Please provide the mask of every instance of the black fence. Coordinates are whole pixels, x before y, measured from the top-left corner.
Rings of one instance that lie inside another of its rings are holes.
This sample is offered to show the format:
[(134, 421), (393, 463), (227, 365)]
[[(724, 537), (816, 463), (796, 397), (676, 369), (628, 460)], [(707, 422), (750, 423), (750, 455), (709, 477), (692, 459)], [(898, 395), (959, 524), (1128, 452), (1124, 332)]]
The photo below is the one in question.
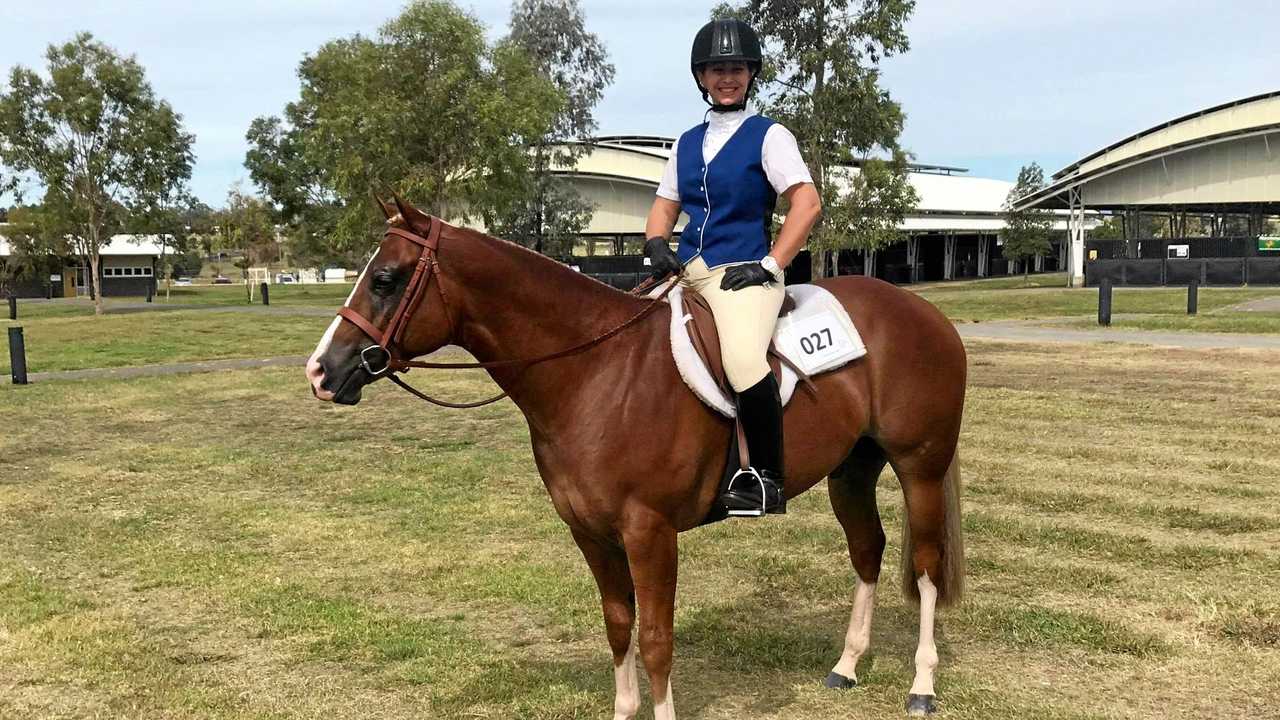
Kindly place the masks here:
[(1234, 258), (1253, 257), (1258, 255), (1257, 238), (1253, 236), (1234, 236), (1229, 237), (1149, 238), (1125, 240), (1089, 240), (1085, 242), (1086, 257), (1095, 257), (1099, 260), (1128, 259), (1170, 259), (1170, 246), (1185, 246), (1186, 255), (1180, 258)]
[(1162, 259), (1101, 259), (1085, 262), (1085, 285), (1098, 286), (1105, 278), (1117, 286), (1143, 286), (1184, 285), (1194, 281), (1202, 285), (1280, 285), (1280, 258), (1240, 257), (1236, 258)]
[(587, 275), (618, 289), (625, 290), (632, 290), (649, 275), (648, 267), (644, 265), (644, 255), (602, 255), (596, 256), (562, 258), (561, 262)]
[[(650, 271), (642, 255), (602, 255), (595, 256), (560, 258), (561, 262), (595, 279), (621, 290), (632, 290), (650, 276)], [(804, 250), (799, 253), (791, 264), (785, 271), (785, 284), (807, 283), (811, 281), (810, 251)], [(910, 282), (909, 268), (903, 264), (901, 282)], [(842, 267), (842, 271), (848, 272), (847, 267)]]

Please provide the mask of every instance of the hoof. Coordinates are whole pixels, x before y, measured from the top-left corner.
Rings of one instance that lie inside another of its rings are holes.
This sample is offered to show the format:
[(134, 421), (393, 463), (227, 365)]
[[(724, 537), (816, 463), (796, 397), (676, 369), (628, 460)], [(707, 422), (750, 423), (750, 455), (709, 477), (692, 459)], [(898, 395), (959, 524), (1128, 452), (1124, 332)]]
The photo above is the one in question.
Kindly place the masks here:
[(907, 716), (917, 717), (930, 715), (936, 712), (936, 706), (933, 694), (929, 695), (909, 694), (906, 706)]
[(849, 689), (857, 686), (857, 680), (849, 678), (834, 672), (830, 672), (823, 682), (824, 687), (831, 689)]

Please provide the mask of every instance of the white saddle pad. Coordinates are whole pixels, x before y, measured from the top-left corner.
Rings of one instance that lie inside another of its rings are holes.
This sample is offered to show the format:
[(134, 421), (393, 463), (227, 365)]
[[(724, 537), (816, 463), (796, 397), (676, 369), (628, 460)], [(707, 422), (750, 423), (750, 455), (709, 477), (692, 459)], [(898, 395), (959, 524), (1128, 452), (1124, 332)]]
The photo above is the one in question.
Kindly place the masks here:
[[(773, 339), (778, 351), (807, 374), (814, 375), (838, 368), (866, 354), (865, 346), (846, 310), (830, 292), (816, 285), (803, 284), (787, 286), (787, 292), (797, 304), (792, 312), (778, 320)], [(672, 310), (670, 331), (673, 356), (682, 379), (701, 400), (726, 417), (735, 417), (736, 409), (732, 399), (721, 390), (693, 346), (686, 324), (691, 318), (683, 313), (682, 298), (683, 288), (678, 286), (667, 296)], [(784, 406), (789, 402), (799, 379), (795, 372), (783, 363), (780, 387), (781, 400)], [(661, 292), (661, 286), (651, 294)]]

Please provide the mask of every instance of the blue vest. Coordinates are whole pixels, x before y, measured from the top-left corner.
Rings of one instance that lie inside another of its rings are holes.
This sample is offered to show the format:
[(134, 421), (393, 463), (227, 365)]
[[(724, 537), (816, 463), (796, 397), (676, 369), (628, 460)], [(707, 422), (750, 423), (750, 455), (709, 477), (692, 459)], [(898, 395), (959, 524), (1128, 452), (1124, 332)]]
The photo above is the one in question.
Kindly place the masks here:
[(703, 161), (703, 140), (709, 123), (696, 126), (682, 135), (677, 144), (677, 183), (682, 209), (690, 218), (681, 234), (677, 255), (681, 263), (687, 263), (700, 254), (709, 268), (727, 264), (761, 260), (771, 248), (768, 229), (777, 196), (765, 173), (762, 162), (762, 148), (765, 134), (774, 121), (758, 115), (747, 118), (708, 164)]

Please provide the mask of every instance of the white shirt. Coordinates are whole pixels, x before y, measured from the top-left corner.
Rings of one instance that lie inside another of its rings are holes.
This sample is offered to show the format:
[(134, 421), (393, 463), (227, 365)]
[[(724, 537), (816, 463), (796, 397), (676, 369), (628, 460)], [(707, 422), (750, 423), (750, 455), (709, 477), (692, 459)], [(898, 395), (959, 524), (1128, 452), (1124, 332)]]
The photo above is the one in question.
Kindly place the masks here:
[[(762, 164), (766, 175), (776, 194), (780, 195), (796, 184), (814, 182), (802, 158), (794, 135), (780, 123), (773, 123), (765, 133), (762, 148)], [(725, 113), (710, 111), (709, 126), (704, 136), (702, 149), (704, 162), (709, 163), (749, 116), (745, 110)], [(677, 174), (677, 144), (672, 149), (656, 194), (673, 202), (680, 202)]]

